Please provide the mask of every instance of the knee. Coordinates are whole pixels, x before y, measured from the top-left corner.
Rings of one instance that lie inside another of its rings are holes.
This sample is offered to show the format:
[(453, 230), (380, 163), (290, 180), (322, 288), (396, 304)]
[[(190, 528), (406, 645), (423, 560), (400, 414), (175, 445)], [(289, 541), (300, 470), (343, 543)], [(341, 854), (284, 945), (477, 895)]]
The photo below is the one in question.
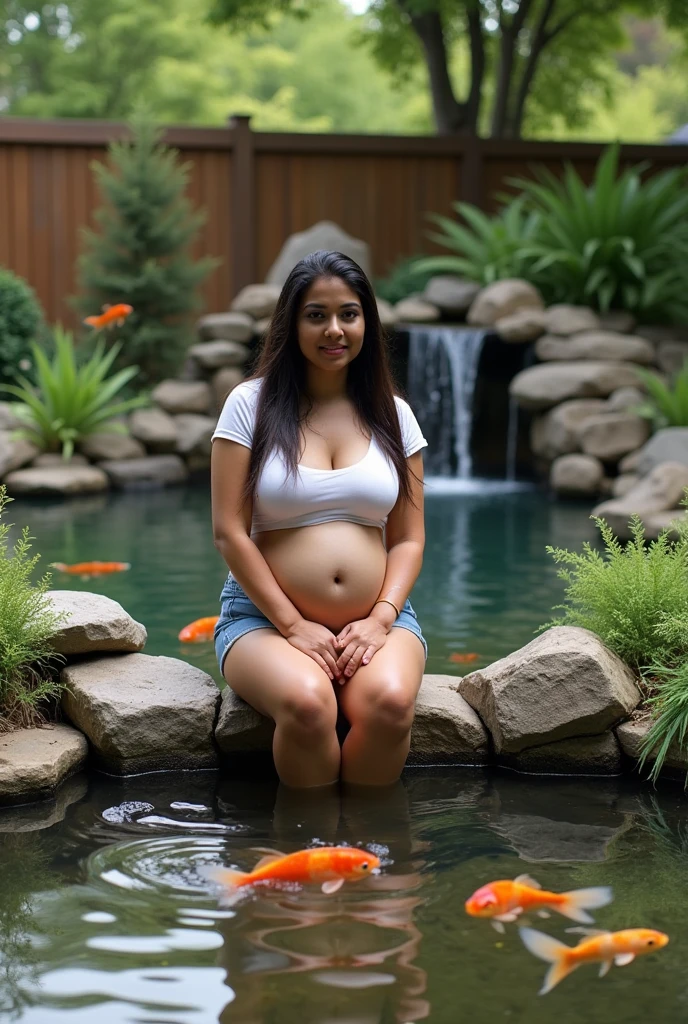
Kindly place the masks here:
[(291, 730), (312, 736), (324, 734), (335, 729), (337, 716), (337, 705), (329, 680), (309, 679), (299, 679), (299, 685), (291, 690), (284, 701), (281, 717), (281, 723)]
[(359, 724), (378, 731), (397, 736), (405, 736), (410, 730), (413, 722), (415, 706), (415, 695), (410, 693), (407, 688), (394, 681), (388, 681), (371, 694), (359, 709), (357, 717)]

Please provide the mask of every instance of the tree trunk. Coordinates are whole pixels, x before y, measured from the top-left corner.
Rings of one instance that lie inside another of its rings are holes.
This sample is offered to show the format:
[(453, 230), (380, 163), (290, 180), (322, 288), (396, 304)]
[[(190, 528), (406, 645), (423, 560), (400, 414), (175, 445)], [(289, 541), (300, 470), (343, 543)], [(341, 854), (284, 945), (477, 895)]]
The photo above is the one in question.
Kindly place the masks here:
[(548, 32), (548, 24), (557, 4), (557, 0), (546, 0), (534, 32), (529, 55), (525, 63), (508, 126), (508, 134), (512, 137), (517, 138), (521, 136), (525, 111), (525, 105), (533, 83), (539, 58), (545, 47), (552, 37)]
[(502, 8), (500, 18), (500, 34), (499, 67), (496, 83), (491, 132), (491, 137), (501, 137), (508, 134), (510, 100), (512, 96), (512, 83), (518, 39), (532, 5), (532, 0), (521, 0), (518, 9), (508, 22)]

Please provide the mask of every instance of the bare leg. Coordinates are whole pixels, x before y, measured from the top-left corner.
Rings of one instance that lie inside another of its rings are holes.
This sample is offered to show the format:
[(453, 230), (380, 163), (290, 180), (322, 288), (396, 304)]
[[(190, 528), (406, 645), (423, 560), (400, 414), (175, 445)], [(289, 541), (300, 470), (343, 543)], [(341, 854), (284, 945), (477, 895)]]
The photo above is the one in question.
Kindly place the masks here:
[(276, 768), (282, 782), (292, 787), (312, 787), (332, 784), (338, 779), (340, 763), (340, 749), (335, 730), (337, 709), (332, 683), (323, 670), (310, 658), (290, 645), (276, 630), (266, 628), (250, 632), (237, 640), (225, 658), (224, 675), (227, 682), (236, 693), (262, 714), (273, 719), (276, 725), (273, 743), (273, 755)]
[(342, 747), (342, 778), (345, 782), (362, 785), (390, 785), (399, 778), (408, 754), (415, 701), (422, 679), (424, 664), (423, 648), (417, 637), (408, 630), (393, 627), (383, 648), (376, 653), (369, 664), (360, 668), (338, 692), (340, 705), (352, 727)]

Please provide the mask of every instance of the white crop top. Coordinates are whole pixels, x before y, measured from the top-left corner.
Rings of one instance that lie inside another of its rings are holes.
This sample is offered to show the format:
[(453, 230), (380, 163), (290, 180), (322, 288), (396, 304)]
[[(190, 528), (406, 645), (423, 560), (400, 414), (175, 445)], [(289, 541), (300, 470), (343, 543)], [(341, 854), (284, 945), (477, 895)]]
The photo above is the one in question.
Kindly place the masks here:
[[(340, 469), (326, 470), (299, 465), (296, 476), (289, 477), (282, 455), (276, 451), (267, 459), (258, 481), (253, 506), (251, 533), (313, 525), (331, 521), (342, 520), (384, 529), (388, 515), (396, 503), (399, 489), (397, 471), (372, 437), (366, 456), (357, 463)], [(223, 407), (213, 437), (233, 440), (251, 449), (261, 379), (243, 381), (231, 391)], [(428, 444), (408, 403), (395, 396), (405, 454), (409, 457)]]

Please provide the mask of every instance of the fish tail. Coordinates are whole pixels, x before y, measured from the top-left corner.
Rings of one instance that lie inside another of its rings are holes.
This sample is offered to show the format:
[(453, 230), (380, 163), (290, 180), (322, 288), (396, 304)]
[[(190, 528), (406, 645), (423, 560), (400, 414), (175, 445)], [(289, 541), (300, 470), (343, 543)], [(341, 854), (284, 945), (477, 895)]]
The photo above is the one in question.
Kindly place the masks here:
[(546, 934), (533, 929), (524, 927), (518, 930), (525, 947), (535, 956), (551, 964), (539, 993), (544, 994), (549, 992), (580, 964), (569, 961), (570, 947)]
[(94, 327), (98, 327), (99, 325), (100, 318), (96, 316), (90, 316), (83, 319), (83, 324)]
[(210, 881), (227, 889), (235, 889), (242, 885), (248, 876), (248, 872), (224, 868), (218, 865), (207, 865), (201, 867), (198, 872), (202, 877)]
[(590, 909), (596, 909), (607, 905), (612, 902), (613, 896), (611, 887), (605, 886), (588, 888), (570, 891), (562, 894), (563, 901), (556, 909), (565, 916), (574, 921), (587, 924), (594, 923), (593, 919), (586, 911)]
[(52, 562), (54, 563), (49, 563), (49, 567), (55, 568), (61, 571), (66, 571), (67, 567), (66, 563), (58, 562)]

